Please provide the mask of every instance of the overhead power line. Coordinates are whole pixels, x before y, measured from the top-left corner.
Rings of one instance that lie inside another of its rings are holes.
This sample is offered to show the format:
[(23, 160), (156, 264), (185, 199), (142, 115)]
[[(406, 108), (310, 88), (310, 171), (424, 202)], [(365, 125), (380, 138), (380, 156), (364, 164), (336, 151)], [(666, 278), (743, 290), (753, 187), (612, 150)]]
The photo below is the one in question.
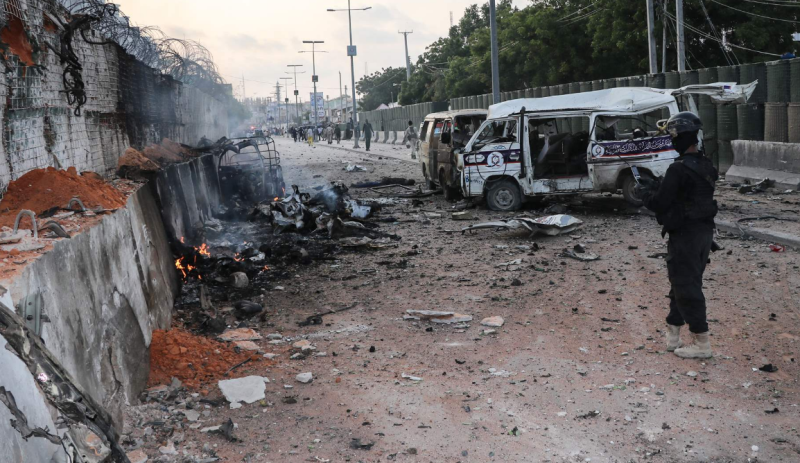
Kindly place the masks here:
[[(731, 43), (728, 41), (725, 45), (732, 47), (752, 52), (770, 56), (775, 56), (780, 57), (780, 54), (771, 53), (753, 49)], [(689, 30), (707, 39), (712, 40), (717, 42), (721, 42), (720, 40), (704, 32), (689, 25), (684, 22), (684, 27)], [(677, 18), (670, 13), (666, 13), (677, 25)]]
[(778, 0), (743, 0), (750, 3), (762, 4), (772, 6), (785, 7), (800, 7), (800, 2), (793, 0), (782, 1)]
[(800, 21), (777, 18), (761, 15), (736, 8), (716, 0), (710, 0), (712, 2), (722, 6), (736, 11), (741, 13), (760, 18), (765, 19), (796, 24), (800, 24)]

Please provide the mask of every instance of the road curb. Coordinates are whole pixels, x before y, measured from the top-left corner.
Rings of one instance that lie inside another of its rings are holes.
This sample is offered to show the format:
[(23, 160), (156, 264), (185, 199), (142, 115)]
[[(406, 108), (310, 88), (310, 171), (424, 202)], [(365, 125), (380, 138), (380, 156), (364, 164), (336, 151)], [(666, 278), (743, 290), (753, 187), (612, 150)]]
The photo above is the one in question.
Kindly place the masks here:
[(733, 222), (715, 219), (715, 224), (719, 230), (742, 236), (751, 236), (757, 239), (769, 242), (800, 249), (800, 236), (782, 232), (765, 229), (745, 227)]

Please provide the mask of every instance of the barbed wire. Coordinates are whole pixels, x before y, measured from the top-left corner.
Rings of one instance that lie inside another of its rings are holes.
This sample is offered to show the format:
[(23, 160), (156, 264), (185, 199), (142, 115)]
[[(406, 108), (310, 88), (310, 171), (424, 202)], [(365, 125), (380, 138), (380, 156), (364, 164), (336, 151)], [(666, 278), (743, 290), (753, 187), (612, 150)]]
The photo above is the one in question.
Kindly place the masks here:
[[(217, 69), (210, 51), (197, 41), (169, 37), (156, 26), (138, 27), (120, 9), (118, 5), (100, 0), (56, 0), (73, 16), (92, 16), (91, 31), (100, 36), (102, 41), (114, 41), (128, 53), (144, 64), (172, 77), (181, 82), (210, 89), (226, 82)], [(88, 43), (100, 44), (86, 36), (86, 31), (82, 29), (81, 34)]]

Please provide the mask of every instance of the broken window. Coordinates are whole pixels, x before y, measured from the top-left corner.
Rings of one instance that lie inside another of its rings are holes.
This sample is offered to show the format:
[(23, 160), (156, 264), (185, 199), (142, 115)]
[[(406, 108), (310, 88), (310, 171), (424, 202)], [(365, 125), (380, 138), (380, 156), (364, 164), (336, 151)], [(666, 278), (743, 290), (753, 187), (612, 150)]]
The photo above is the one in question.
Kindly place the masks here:
[(420, 140), (425, 141), (429, 140), (428, 139), (428, 133), (430, 124), (429, 121), (424, 121), (420, 130), (420, 135), (419, 133)]
[(598, 116), (595, 120), (595, 133), (597, 141), (610, 141), (631, 140), (664, 135), (664, 132), (659, 129), (658, 122), (665, 119), (664, 109), (657, 109), (647, 113), (635, 115), (611, 115)]
[(483, 129), (478, 136), (472, 148), (479, 149), (488, 144), (495, 143), (512, 143), (517, 141), (517, 119), (509, 119), (507, 120), (501, 120), (493, 121), (485, 125)]
[(453, 130), (453, 147), (464, 147), (472, 137), (476, 129), (482, 124), (485, 119), (485, 116), (462, 116), (456, 118)]
[(534, 178), (550, 178), (568, 176), (588, 175), (587, 158), (587, 152), (589, 141), (589, 118), (585, 116), (529, 120), (529, 138), (531, 158), (534, 168)]

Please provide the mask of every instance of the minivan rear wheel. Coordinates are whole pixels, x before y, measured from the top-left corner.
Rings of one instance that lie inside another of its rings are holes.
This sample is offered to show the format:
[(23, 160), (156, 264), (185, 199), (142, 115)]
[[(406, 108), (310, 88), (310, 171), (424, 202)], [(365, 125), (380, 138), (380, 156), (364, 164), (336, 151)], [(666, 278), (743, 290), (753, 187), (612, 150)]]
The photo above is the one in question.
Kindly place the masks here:
[(514, 211), (520, 209), (522, 202), (522, 196), (517, 184), (511, 180), (505, 179), (492, 182), (487, 191), (487, 202), (490, 209), (498, 211)]

